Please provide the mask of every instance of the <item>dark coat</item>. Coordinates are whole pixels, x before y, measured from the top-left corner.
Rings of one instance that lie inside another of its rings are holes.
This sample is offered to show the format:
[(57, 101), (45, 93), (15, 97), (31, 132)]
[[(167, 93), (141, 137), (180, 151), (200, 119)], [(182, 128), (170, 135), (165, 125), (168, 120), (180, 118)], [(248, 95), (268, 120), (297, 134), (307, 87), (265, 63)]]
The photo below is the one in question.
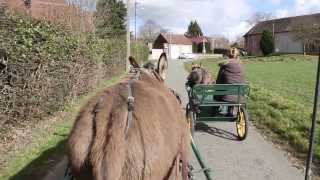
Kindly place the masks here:
[[(216, 80), (216, 84), (241, 84), (245, 83), (245, 76), (244, 69), (241, 63), (236, 59), (229, 59), (227, 63), (221, 64), (220, 65), (220, 69)], [(230, 102), (236, 102), (237, 100), (237, 96), (229, 95), (225, 95), (227, 96), (218, 96), (214, 98), (217, 100), (218, 100)]]

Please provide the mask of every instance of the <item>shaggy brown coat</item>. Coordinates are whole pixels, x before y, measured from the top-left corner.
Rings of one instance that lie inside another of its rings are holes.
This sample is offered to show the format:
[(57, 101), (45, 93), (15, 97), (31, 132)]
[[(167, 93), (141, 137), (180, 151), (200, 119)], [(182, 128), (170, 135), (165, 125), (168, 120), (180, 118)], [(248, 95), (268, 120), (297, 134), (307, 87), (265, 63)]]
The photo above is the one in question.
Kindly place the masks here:
[(77, 118), (68, 140), (68, 153), (73, 172), (77, 180), (137, 180), (142, 179), (146, 180), (173, 179), (180, 175), (177, 179), (181, 179), (181, 172), (178, 172), (180, 159), (183, 161), (183, 172), (184, 178), (187, 178), (187, 163), (190, 145), (190, 138), (188, 128), (184, 114), (176, 98), (165, 85), (161, 78), (162, 72), (161, 68), (166, 67), (160, 64), (161, 57), (158, 66), (158, 73), (151, 73), (147, 71), (141, 71), (140, 79), (134, 82), (132, 86), (133, 94), (135, 99), (134, 104), (133, 119), (126, 136), (125, 129), (127, 124), (128, 110), (127, 97), (128, 99), (128, 82), (133, 76), (129, 75), (117, 84), (104, 90), (104, 91), (93, 98), (82, 108)]
[(215, 84), (215, 80), (212, 77), (210, 73), (206, 69), (201, 66), (203, 65), (193, 64), (192, 62), (192, 70), (188, 76), (187, 79), (186, 85), (190, 87), (192, 87), (197, 84)]

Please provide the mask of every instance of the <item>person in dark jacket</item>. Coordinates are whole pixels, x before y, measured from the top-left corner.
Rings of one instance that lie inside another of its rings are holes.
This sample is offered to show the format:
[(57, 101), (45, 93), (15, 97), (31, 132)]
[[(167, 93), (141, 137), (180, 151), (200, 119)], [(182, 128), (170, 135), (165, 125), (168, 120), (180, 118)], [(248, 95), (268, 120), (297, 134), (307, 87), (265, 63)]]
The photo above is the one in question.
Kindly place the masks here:
[[(245, 76), (244, 69), (239, 59), (239, 51), (235, 48), (231, 48), (229, 51), (228, 56), (229, 58), (227, 62), (219, 64), (220, 68), (216, 81), (216, 84), (241, 84), (245, 83)], [(227, 95), (225, 96), (216, 96), (215, 99), (220, 101), (233, 102), (237, 102), (238, 98), (237, 96), (233, 95)], [(233, 108), (231, 107), (229, 108), (228, 109), (228, 113), (229, 115), (234, 114), (233, 112)], [(240, 101), (244, 101), (242, 99), (241, 97)]]

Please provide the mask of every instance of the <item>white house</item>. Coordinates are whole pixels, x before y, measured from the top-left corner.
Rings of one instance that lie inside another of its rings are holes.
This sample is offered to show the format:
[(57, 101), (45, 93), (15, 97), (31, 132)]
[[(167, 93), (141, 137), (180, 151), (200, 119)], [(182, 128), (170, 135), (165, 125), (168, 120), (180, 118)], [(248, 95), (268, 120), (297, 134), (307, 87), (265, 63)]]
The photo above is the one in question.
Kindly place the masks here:
[(184, 35), (172, 34), (159, 34), (159, 35), (154, 42), (152, 52), (152, 59), (157, 59), (160, 55), (162, 52), (166, 52), (168, 56), (168, 58), (173, 59), (177, 59), (181, 54), (186, 53), (192, 53), (192, 41)]

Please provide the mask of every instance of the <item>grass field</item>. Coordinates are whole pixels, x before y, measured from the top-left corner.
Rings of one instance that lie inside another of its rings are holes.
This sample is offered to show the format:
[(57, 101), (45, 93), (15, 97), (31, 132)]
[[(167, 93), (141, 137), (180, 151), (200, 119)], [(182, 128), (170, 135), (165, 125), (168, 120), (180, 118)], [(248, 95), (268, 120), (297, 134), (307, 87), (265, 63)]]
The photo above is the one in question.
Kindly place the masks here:
[[(314, 91), (316, 77), (317, 57), (313, 56), (291, 55), (283, 55), (279, 56), (274, 56), (263, 58), (257, 58), (253, 57), (242, 60), (246, 73), (246, 78), (252, 88), (249, 103), (249, 111), (251, 119), (258, 128), (262, 129), (271, 136), (272, 139), (280, 143), (288, 145), (291, 150), (294, 149), (298, 156), (305, 156), (308, 148), (309, 129), (311, 125), (311, 116), (312, 112)], [(204, 59), (200, 62), (216, 77), (218, 70), (218, 64), (222, 59)], [(318, 120), (317, 144), (316, 149), (316, 156), (319, 161), (320, 157), (320, 124)], [(191, 63), (186, 63), (186, 68), (190, 70)]]

